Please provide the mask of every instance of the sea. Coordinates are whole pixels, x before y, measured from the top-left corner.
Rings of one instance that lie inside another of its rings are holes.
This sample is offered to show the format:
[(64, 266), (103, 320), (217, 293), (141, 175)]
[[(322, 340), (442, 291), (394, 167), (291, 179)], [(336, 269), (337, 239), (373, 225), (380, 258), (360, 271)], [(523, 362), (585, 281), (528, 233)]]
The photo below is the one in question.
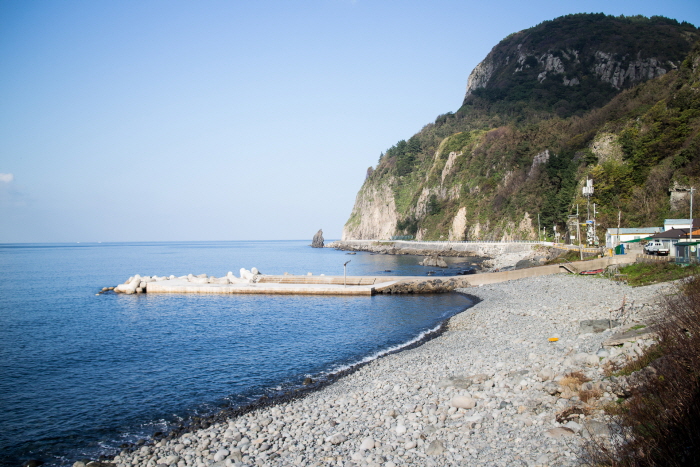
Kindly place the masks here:
[(469, 266), (467, 257), (456, 260), (443, 272), (420, 266), (420, 257), (382, 255), (358, 252), (355, 256), (331, 248), (314, 249), (305, 241), (228, 241), (214, 242), (79, 243), (71, 244), (0, 244), (0, 465), (20, 467), (26, 460), (39, 460), (50, 466), (70, 466), (77, 460), (117, 454), (123, 446), (143, 440), (199, 416), (208, 416), (226, 409), (246, 407), (263, 397), (276, 397), (302, 387), (304, 379), (322, 380), (420, 341), (447, 319), (472, 305), (468, 297), (460, 294), (348, 296), (97, 294), (103, 287), (114, 286), (134, 275), (168, 275), (207, 274), (219, 277), (255, 267), (265, 274), (342, 275), (345, 262), (348, 275), (405, 275), (450, 274)]

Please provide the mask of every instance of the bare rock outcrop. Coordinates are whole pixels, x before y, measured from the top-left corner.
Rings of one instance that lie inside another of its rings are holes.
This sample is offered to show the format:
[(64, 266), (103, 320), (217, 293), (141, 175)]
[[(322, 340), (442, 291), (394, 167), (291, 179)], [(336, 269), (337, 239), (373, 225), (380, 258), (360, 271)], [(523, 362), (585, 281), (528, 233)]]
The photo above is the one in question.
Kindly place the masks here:
[(447, 268), (448, 266), (445, 260), (441, 257), (437, 255), (433, 255), (429, 256), (426, 256), (420, 264), (424, 266), (433, 267)]
[(322, 229), (319, 229), (319, 230), (313, 237), (311, 246), (314, 248), (323, 248), (324, 246), (324, 240), (323, 233)]

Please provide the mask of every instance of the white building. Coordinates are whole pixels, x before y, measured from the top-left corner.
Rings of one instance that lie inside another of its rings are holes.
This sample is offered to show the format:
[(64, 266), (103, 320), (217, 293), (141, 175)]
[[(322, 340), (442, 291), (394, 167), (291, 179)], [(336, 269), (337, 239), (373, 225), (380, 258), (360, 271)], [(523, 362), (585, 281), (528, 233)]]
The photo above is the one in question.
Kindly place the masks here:
[(664, 224), (663, 231), (667, 231), (673, 229), (690, 229), (692, 220), (690, 219), (665, 219)]

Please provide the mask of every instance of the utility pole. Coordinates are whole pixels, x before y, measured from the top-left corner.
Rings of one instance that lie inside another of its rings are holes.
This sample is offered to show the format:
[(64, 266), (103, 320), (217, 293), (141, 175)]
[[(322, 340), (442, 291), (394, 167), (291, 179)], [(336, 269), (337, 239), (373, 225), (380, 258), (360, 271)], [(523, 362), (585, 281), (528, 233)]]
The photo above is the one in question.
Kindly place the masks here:
[(587, 216), (586, 220), (587, 240), (587, 244), (590, 245), (593, 241), (595, 236), (595, 232), (593, 225), (591, 221), (590, 210), (590, 199), (594, 192), (593, 181), (587, 177), (586, 184), (582, 189), (582, 193), (587, 199)]
[(580, 231), (579, 212), (579, 206), (577, 203), (576, 208), (577, 208), (576, 215), (576, 222), (577, 230), (576, 234), (577, 238), (577, 242), (578, 242), (580, 246), (581, 242)]
[(691, 187), (690, 192), (690, 221), (691, 219), (690, 227), (690, 231), (689, 240), (692, 241), (692, 236), (694, 224), (693, 221), (693, 201), (694, 187)]
[(593, 206), (593, 225), (594, 239), (596, 246), (599, 246), (597, 238), (597, 233), (596, 214), (596, 203), (594, 203)]
[[(542, 241), (540, 233), (541, 232), (540, 221), (540, 215), (538, 212), (538, 240), (541, 241)], [(692, 209), (691, 210), (692, 212)]]
[(618, 247), (621, 243), (620, 233), (621, 215), (621, 210), (619, 210), (618, 213), (618, 222), (617, 233)]
[(583, 260), (582, 244), (581, 242), (580, 231), (579, 210), (579, 206), (577, 203), (577, 219), (576, 217), (577, 233), (578, 241), (579, 245), (580, 259)]

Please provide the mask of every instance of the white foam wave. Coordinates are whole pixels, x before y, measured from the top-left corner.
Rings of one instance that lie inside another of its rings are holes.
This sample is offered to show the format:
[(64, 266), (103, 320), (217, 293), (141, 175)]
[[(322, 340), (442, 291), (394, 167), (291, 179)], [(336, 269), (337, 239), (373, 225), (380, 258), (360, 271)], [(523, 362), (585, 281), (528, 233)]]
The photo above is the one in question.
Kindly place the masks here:
[(401, 350), (423, 340), (426, 336), (439, 330), (443, 324), (442, 322), (435, 327), (422, 332), (414, 338), (408, 341), (377, 352), (371, 355), (365, 357), (354, 363), (338, 366), (322, 374), (322, 376), (330, 376), (354, 368), (359, 365), (363, 365), (387, 355)]

